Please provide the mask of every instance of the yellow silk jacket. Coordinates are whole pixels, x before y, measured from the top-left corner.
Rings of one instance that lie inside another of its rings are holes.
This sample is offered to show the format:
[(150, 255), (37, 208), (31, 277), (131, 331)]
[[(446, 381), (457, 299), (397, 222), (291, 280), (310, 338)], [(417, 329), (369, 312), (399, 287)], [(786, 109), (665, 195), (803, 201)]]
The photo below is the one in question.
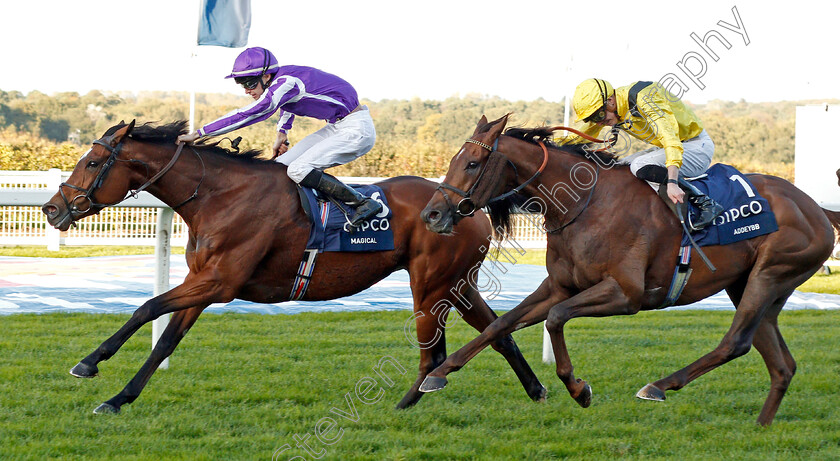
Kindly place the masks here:
[[(616, 113), (620, 121), (616, 127), (626, 132), (636, 138), (664, 149), (666, 153), (666, 166), (682, 166), (683, 148), (681, 142), (698, 136), (703, 130), (702, 123), (693, 111), (680, 100), (668, 92), (655, 81), (638, 91), (636, 102), (636, 110), (631, 111), (629, 93), (635, 83), (627, 86), (616, 88)], [(579, 130), (591, 136), (597, 136), (604, 126), (593, 123), (585, 123)], [(555, 139), (558, 144), (578, 144), (591, 142), (575, 135)]]

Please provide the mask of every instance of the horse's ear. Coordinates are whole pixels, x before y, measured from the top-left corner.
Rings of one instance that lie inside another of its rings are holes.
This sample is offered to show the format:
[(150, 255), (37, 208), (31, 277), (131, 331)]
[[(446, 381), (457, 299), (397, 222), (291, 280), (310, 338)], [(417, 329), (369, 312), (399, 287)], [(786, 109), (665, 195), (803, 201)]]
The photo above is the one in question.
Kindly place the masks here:
[(473, 134), (474, 135), (478, 134), (480, 129), (485, 125), (486, 125), (488, 121), (485, 115), (482, 115), (479, 121)]
[(135, 120), (132, 120), (129, 124), (121, 128), (114, 133), (111, 138), (110, 143), (111, 146), (114, 147), (121, 142), (123, 138), (129, 135), (133, 129), (135, 125)]
[(492, 126), (488, 132), (490, 139), (495, 139), (499, 137), (506, 126), (510, 114), (508, 113), (501, 118), (496, 121), (496, 123)]

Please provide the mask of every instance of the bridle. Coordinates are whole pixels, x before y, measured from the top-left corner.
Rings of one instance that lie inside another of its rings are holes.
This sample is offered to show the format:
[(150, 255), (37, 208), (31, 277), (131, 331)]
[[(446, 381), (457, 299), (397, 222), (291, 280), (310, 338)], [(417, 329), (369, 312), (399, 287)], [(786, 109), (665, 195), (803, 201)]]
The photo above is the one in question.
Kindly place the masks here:
[[(483, 179), (487, 166), (490, 162), (490, 157), (488, 157), (476, 182), (465, 192), (442, 181), (436, 189), (443, 196), (451, 212), (463, 217), (472, 216), (477, 208), (471, 197), (477, 186)], [(487, 204), (506, 199), (510, 196), (519, 192), (538, 177), (544, 170), (548, 161), (548, 150), (543, 142), (537, 141), (544, 153), (543, 162), (536, 172), (526, 181), (508, 192), (488, 200)], [(593, 137), (575, 129), (562, 126), (550, 127), (550, 131), (564, 130), (572, 132), (583, 138), (593, 142), (606, 144), (606, 146), (592, 152), (595, 153), (608, 150), (615, 144), (616, 140), (614, 136), (610, 139), (604, 140)], [(499, 138), (498, 137), (492, 146), (477, 140), (468, 139), (464, 142), (475, 144), (489, 151), (491, 156), (498, 155), (514, 168), (514, 172), (518, 178), (515, 164), (497, 150)], [(547, 233), (556, 233), (568, 226), (587, 208), (593, 196), (595, 187), (593, 183), (586, 201), (576, 216), (555, 229), (546, 230)], [(463, 197), (455, 206), (444, 189), (454, 192)], [(597, 168), (596, 170), (595, 182), (597, 182)]]
[[(93, 194), (102, 186), (107, 175), (113, 165), (118, 161), (140, 163), (146, 168), (148, 177), (149, 166), (145, 162), (135, 159), (124, 160), (117, 158), (124, 144), (124, 137), (112, 148), (108, 142), (96, 139), (93, 144), (100, 145), (109, 151), (110, 155), (98, 172), (91, 186), (87, 189), (64, 182), (59, 185), (59, 192), (70, 214), (71, 224), (75, 226), (76, 217), (93, 209), (100, 210), (120, 203), (130, 197), (136, 198), (138, 194), (153, 184), (172, 168), (179, 158), (184, 147), (183, 143), (179, 144), (173, 157), (166, 166), (135, 190), (130, 190), (124, 198), (116, 202), (108, 204), (97, 203), (93, 198)], [(172, 208), (177, 209), (197, 197), (198, 190), (202, 184), (206, 171), (203, 159), (191, 145), (190, 148), (198, 158), (202, 166), (202, 177), (191, 196)], [(69, 201), (63, 189), (65, 187), (81, 192)], [(88, 207), (80, 209), (79, 204), (86, 202)]]
[[(499, 138), (497, 138), (492, 146), (472, 138), (465, 140), (465, 143), (471, 143), (479, 146), (489, 151), (490, 155), (484, 164), (478, 178), (473, 184), (467, 192), (443, 182), (439, 184), (436, 190), (440, 192), (444, 198), (451, 212), (462, 217), (473, 216), (478, 207), (472, 199), (472, 195), (484, 178), (486, 171), (492, 157), (496, 155), (513, 167), (515, 176), (518, 178), (518, 172), (514, 163), (497, 150), (498, 146)], [(489, 199), (486, 204), (503, 200), (517, 193), (531, 183), (542, 173), (546, 166), (548, 161), (548, 151), (544, 143), (539, 142), (544, 154), (543, 162), (536, 172), (527, 180), (509, 191), (498, 196)], [(462, 197), (456, 206), (445, 191), (447, 190), (452, 191)]]

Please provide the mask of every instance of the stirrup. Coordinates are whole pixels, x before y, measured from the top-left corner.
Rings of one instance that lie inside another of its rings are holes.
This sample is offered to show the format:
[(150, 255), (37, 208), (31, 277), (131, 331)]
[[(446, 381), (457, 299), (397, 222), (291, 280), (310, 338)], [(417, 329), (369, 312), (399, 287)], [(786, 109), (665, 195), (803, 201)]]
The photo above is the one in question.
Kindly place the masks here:
[[(698, 202), (701, 200), (691, 200), (695, 197), (688, 198), (698, 210), (697, 217), (699, 221), (697, 224), (693, 223), (691, 218), (694, 213), (689, 213), (687, 223), (692, 231), (695, 232), (699, 231), (711, 225), (718, 216), (723, 213), (724, 209), (722, 206), (708, 196), (703, 196), (704, 200), (702, 199), (703, 205), (694, 202)], [(705, 215), (706, 215), (705, 219), (701, 219)]]
[(366, 197), (356, 209), (353, 217), (350, 221), (350, 225), (354, 227), (359, 227), (364, 222), (375, 216), (377, 214), (382, 211), (383, 207), (378, 201)]

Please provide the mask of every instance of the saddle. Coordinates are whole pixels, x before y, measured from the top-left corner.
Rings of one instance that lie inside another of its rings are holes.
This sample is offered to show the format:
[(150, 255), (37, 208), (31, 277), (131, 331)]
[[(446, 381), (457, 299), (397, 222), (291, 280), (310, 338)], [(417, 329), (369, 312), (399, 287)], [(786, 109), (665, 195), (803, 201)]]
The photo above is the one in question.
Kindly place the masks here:
[(666, 307), (674, 304), (687, 284), (691, 271), (689, 266), (692, 246), (713, 273), (716, 269), (700, 248), (701, 246), (724, 245), (775, 232), (778, 228), (776, 219), (766, 199), (760, 196), (755, 188), (743, 174), (733, 167), (725, 164), (714, 164), (705, 174), (695, 178), (687, 178), (697, 188), (723, 206), (724, 212), (708, 226), (692, 234), (689, 231), (690, 214), (699, 212), (687, 201), (675, 205), (666, 194), (667, 187), (660, 187), (658, 194), (680, 221), (683, 232), (677, 263), (669, 290), (665, 300), (660, 307)]
[(310, 224), (310, 235), (289, 296), (289, 300), (300, 300), (305, 295), (314, 270), (318, 254), (325, 252), (355, 252), (386, 251), (394, 249), (394, 238), (390, 223), (392, 213), (384, 193), (380, 187), (373, 185), (349, 185), (361, 193), (382, 204), (383, 211), (356, 227), (349, 225), (354, 208), (320, 196), (316, 190), (298, 185), (298, 190), (302, 207)]
[[(724, 212), (710, 225), (690, 235), (699, 246), (724, 245), (768, 234), (778, 230), (776, 219), (767, 200), (762, 197), (746, 176), (730, 165), (718, 163), (709, 168), (705, 174), (698, 177), (689, 179), (694, 186), (723, 206)], [(691, 213), (697, 213), (696, 208), (686, 202), (677, 207), (665, 194), (665, 187), (660, 187), (659, 195), (683, 223), (687, 223)], [(689, 236), (683, 235), (683, 244), (689, 244)]]
[(386, 251), (394, 249), (393, 234), (390, 225), (392, 213), (383, 190), (376, 185), (351, 185), (354, 189), (380, 203), (384, 208), (379, 214), (355, 227), (349, 225), (354, 208), (320, 196), (316, 190), (306, 187), (298, 186), (298, 191), (301, 198), (301, 204), (311, 224), (310, 235), (306, 248), (321, 252), (328, 251), (348, 252), (365, 251)]

